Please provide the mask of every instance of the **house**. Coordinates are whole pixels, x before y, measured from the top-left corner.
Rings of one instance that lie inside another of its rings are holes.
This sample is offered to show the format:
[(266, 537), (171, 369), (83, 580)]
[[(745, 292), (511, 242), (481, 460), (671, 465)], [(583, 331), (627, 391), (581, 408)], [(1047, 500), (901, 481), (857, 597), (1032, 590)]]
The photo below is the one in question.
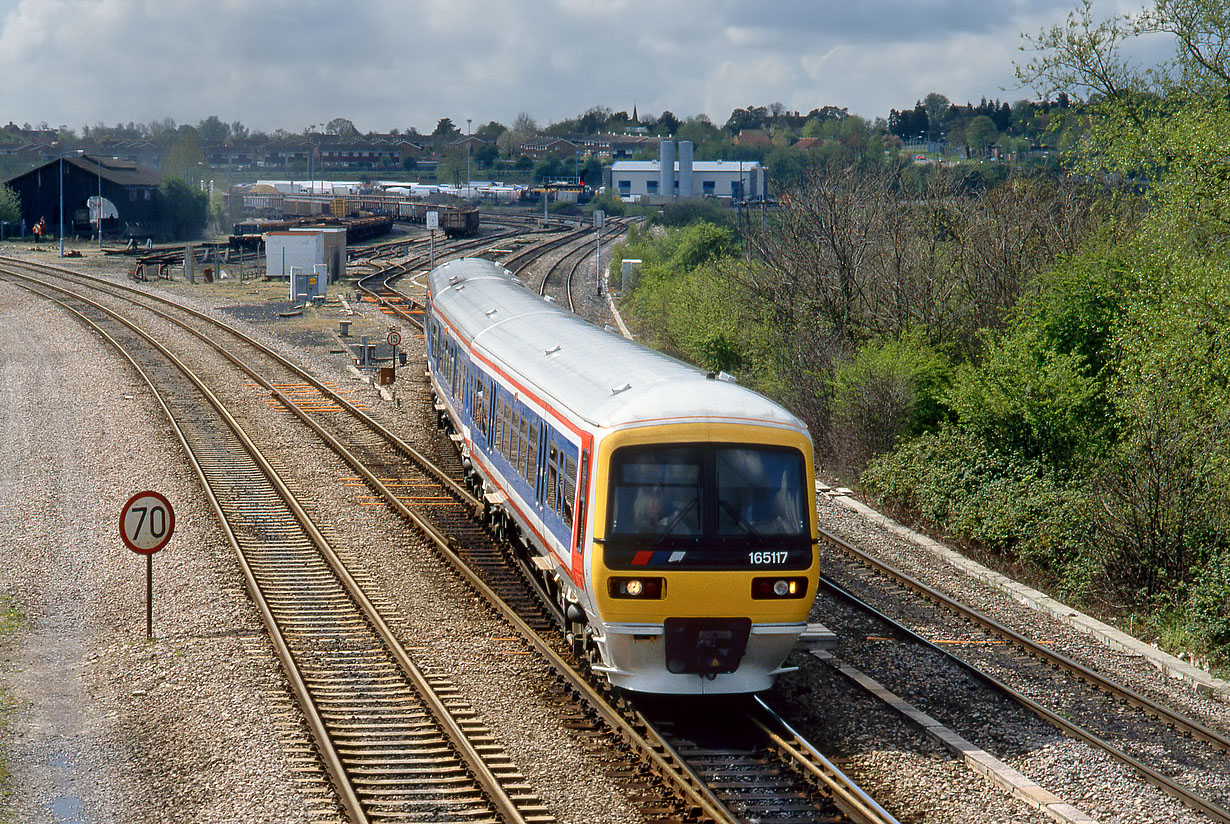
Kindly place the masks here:
[(539, 159), (552, 155), (563, 157), (574, 157), (579, 149), (576, 143), (562, 138), (546, 137), (536, 137), (520, 144), (519, 149), (523, 154)]

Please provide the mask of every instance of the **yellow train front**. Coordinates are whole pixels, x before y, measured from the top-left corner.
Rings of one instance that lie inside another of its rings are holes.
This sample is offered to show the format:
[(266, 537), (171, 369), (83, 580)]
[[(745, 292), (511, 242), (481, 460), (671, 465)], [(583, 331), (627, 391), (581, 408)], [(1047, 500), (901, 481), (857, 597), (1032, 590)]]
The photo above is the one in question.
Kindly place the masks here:
[(816, 592), (815, 509), (811, 444), (804, 431), (743, 421), (698, 420), (686, 423), (656, 424), (620, 430), (602, 439), (597, 450), (593, 545), (589, 568), (590, 590), (599, 618), (590, 640), (599, 651), (595, 668), (607, 674), (614, 685), (642, 692), (684, 694), (726, 694), (767, 690), (804, 627)]
[(565, 632), (614, 686), (633, 691), (668, 694), (734, 694), (768, 689), (807, 623), (817, 584), (815, 493), (812, 445), (805, 426), (782, 407), (722, 376), (708, 374), (586, 322), (524, 289), (505, 269), (482, 259), (467, 259), (438, 266), (429, 276), (428, 362), (435, 399), (457, 433), (475, 487), (480, 484), (494, 522), (523, 549), (529, 567), (566, 616)]

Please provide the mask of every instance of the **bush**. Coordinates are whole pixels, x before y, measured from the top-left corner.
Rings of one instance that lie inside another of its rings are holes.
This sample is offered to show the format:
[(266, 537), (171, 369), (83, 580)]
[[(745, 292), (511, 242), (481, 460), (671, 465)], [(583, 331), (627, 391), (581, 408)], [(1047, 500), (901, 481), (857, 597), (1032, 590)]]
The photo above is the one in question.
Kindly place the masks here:
[(1059, 578), (1068, 590), (1084, 591), (1087, 585), (1086, 566), (1082, 551), (1089, 536), (1091, 519), (1088, 494), (1059, 482), (1043, 463), (1017, 455), (991, 452), (980, 439), (946, 426), (938, 432), (919, 436), (894, 452), (873, 460), (861, 478), (867, 489), (894, 508), (917, 512), (933, 525), (941, 526), (951, 538), (981, 544), (1013, 560), (1027, 563)]
[(991, 448), (1041, 461), (1068, 474), (1088, 463), (1104, 447), (1106, 411), (1102, 385), (1087, 375), (1080, 355), (1058, 352), (1032, 328), (1020, 325), (1002, 338), (987, 341), (983, 362), (978, 366), (965, 365), (956, 371), (952, 390), (945, 396), (962, 429)]
[(901, 437), (918, 435), (936, 428), (946, 413), (941, 397), (951, 378), (951, 369), (946, 359), (914, 335), (899, 340), (869, 343), (858, 350), (853, 359), (837, 367), (833, 381), (833, 414), (830, 435), (832, 453), (845, 472), (857, 477), (871, 459), (892, 449)]

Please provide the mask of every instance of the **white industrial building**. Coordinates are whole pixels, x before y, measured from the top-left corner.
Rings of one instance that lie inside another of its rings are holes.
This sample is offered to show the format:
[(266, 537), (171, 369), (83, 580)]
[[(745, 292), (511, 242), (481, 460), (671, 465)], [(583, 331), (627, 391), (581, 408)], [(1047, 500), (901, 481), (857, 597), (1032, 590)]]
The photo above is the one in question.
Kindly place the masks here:
[(674, 141), (661, 141), (658, 161), (617, 161), (605, 172), (607, 189), (619, 197), (654, 203), (666, 202), (678, 198), (716, 197), (735, 201), (764, 199), (766, 195), (766, 181), (764, 169), (758, 161), (694, 161), (691, 141), (679, 141), (677, 159)]
[(342, 227), (301, 227), (283, 231), (265, 233), (264, 238), (266, 250), (266, 277), (270, 279), (290, 278), (290, 270), (294, 268), (311, 273), (317, 265), (325, 265), (326, 283), (334, 282), (346, 276), (346, 229)]

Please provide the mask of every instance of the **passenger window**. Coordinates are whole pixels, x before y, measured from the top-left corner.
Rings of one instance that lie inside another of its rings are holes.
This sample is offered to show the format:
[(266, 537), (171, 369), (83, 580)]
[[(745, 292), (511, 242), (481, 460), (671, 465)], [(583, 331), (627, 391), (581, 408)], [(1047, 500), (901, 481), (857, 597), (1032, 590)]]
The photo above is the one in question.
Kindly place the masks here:
[(521, 417), (520, 426), (521, 449), (518, 464), (520, 473), (523, 478), (529, 479), (528, 465), (529, 439), (529, 422), (527, 417)]
[(558, 451), (555, 445), (551, 443), (548, 454), (547, 487), (546, 503), (552, 510), (558, 513), (560, 512), (560, 496), (557, 489), (557, 485), (559, 476), (558, 469), (556, 464)]
[(485, 403), (484, 392), (484, 383), (480, 380), (476, 379), (474, 382), (474, 399), (472, 405), (472, 417), (475, 421), (478, 429), (486, 439), (487, 433), (487, 420), (486, 411), (487, 407)]
[(521, 451), (520, 438), (520, 413), (514, 408), (511, 414), (511, 427), (512, 432), (511, 437), (510, 460), (515, 472), (520, 465), (519, 456)]
[(536, 490), (537, 484), (537, 462), (539, 431), (539, 427), (535, 421), (530, 427), (527, 454), (525, 477)]
[(510, 427), (510, 410), (508, 400), (503, 399), (501, 409), (501, 451), (506, 460), (510, 459), (511, 438)]

